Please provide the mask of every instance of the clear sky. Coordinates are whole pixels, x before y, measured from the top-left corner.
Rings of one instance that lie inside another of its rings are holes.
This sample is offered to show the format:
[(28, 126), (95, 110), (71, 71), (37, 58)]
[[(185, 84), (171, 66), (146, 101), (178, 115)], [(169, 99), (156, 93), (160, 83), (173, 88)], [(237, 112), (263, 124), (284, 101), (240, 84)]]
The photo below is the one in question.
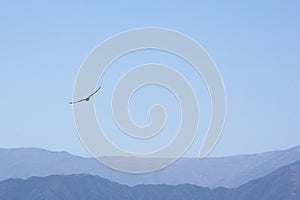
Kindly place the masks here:
[[(227, 99), (227, 117), (222, 136), (210, 156), (220, 156), (268, 151), (289, 148), (300, 144), (299, 126), (300, 122), (300, 19), (300, 1), (270, 1), (119, 1), (50, 1), (46, 2), (36, 1), (12, 1), (2, 2), (0, 8), (0, 87), (1, 91), (0, 118), (0, 147), (37, 147), (53, 150), (63, 150), (74, 154), (86, 156), (88, 155), (81, 144), (74, 125), (71, 107), (68, 103), (72, 97), (74, 80), (81, 64), (95, 46), (110, 36), (129, 29), (149, 26), (168, 28), (179, 31), (193, 38), (205, 48), (218, 67), (226, 87)], [(152, 101), (146, 101), (154, 88), (146, 88), (134, 97), (133, 101), (145, 103), (132, 103), (133, 118), (139, 123), (147, 123), (147, 107)], [(176, 58), (156, 52), (141, 52), (120, 63), (136, 63), (157, 60), (172, 64), (176, 63), (180, 71), (180, 61), (176, 62)], [(102, 95), (97, 96), (97, 108), (101, 109), (101, 104), (106, 105), (112, 85), (113, 76), (109, 74), (100, 81), (103, 88)], [(201, 84), (201, 78), (194, 77), (193, 70), (181, 70), (193, 84)], [(193, 156), (197, 152), (202, 140), (199, 136), (186, 155)], [(169, 107), (172, 116), (170, 125), (175, 124), (177, 111), (170, 102)], [(171, 98), (157, 87), (156, 94), (160, 94), (163, 102)], [(111, 74), (115, 75), (123, 71), (112, 68)], [(113, 130), (113, 125), (108, 123), (107, 131)], [(208, 101), (203, 94), (204, 107)], [(168, 133), (172, 133), (174, 127), (170, 127)], [(202, 95), (200, 90), (198, 96)]]

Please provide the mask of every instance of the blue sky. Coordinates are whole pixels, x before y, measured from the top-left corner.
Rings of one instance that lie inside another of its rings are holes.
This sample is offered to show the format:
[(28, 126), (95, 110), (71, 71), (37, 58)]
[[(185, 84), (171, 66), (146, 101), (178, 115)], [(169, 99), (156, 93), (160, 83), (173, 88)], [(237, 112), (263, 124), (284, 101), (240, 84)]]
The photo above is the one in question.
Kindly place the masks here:
[[(51, 2), (28, 1), (24, 2), (10, 1), (1, 3), (0, 12), (1, 35), (0, 40), (0, 70), (1, 108), (0, 147), (38, 147), (54, 150), (64, 150), (74, 154), (88, 156), (78, 138), (73, 120), (72, 110), (68, 103), (71, 99), (74, 81), (80, 65), (94, 47), (110, 36), (129, 29), (149, 26), (169, 28), (179, 31), (193, 38), (205, 48), (218, 67), (224, 82), (227, 94), (227, 117), (222, 136), (210, 156), (219, 156), (259, 152), (289, 148), (300, 144), (299, 126), (300, 122), (300, 97), (299, 93), (300, 79), (300, 24), (299, 1), (249, 1), (245, 2), (231, 1), (222, 2), (216, 1), (196, 1), (192, 2), (176, 1), (172, 2), (146, 1), (131, 1), (81, 2), (77, 1)], [(163, 60), (164, 58), (156, 52), (145, 52), (132, 57), (128, 63), (135, 63), (135, 58), (147, 62), (152, 59)], [(150, 101), (142, 104), (141, 108), (132, 106), (133, 117), (141, 123), (146, 123), (145, 110)], [(103, 91), (102, 97), (97, 95), (97, 107), (101, 108), (101, 103), (110, 96), (109, 85)], [(192, 146), (187, 155), (192, 156), (197, 152), (202, 140), (200, 136)], [(194, 77), (193, 71), (183, 71), (192, 83), (201, 82), (201, 78)], [(149, 91), (143, 91), (136, 97), (136, 101), (144, 100)], [(166, 62), (175, 63), (176, 60), (167, 55)], [(162, 102), (169, 98), (167, 93), (166, 98), (162, 97)], [(204, 107), (207, 100), (203, 94)], [(118, 69), (110, 74), (120, 73)], [(169, 120), (176, 120), (175, 116)], [(102, 79), (101, 84), (106, 84)]]

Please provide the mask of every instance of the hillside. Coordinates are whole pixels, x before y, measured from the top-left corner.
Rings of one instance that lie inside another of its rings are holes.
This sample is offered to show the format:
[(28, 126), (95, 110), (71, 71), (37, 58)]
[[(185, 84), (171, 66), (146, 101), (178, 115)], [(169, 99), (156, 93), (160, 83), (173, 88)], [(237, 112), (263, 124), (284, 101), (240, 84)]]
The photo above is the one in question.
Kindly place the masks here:
[[(0, 149), (0, 180), (4, 180), (10, 178), (20, 178), (25, 179), (34, 176), (40, 176), (42, 177), (56, 174), (60, 175), (75, 174), (86, 174), (97, 175), (116, 182), (133, 186), (139, 184), (165, 184), (174, 185), (188, 183), (211, 188), (221, 187), (235, 188), (251, 180), (267, 175), (278, 168), (300, 160), (300, 146), (294, 148), (282, 151), (278, 151), (249, 155), (243, 155), (219, 158), (207, 158), (202, 160), (194, 158), (182, 158), (172, 165), (164, 169), (154, 173), (142, 174), (130, 174), (118, 172), (103, 165), (94, 159), (81, 157), (72, 155), (65, 152), (55, 152), (32, 148), (12, 149)], [(129, 159), (117, 157), (111, 157), (105, 159), (114, 159), (115, 161), (126, 165), (141, 161), (137, 159)], [(158, 162), (156, 158), (148, 161), (149, 163), (154, 162)]]
[(87, 175), (54, 175), (46, 177), (33, 177), (26, 180), (16, 179), (10, 179), (0, 182), (0, 194), (1, 200), (36, 200), (40, 199), (63, 200), (91, 200), (95, 199), (116, 200), (126, 199), (145, 200), (166, 200), (170, 199), (175, 200), (192, 200), (196, 199), (207, 200), (251, 200), (255, 199), (260, 200), (300, 200), (300, 161), (289, 165), (281, 168), (266, 176), (249, 182), (235, 189), (228, 189), (224, 188), (210, 189), (188, 184), (174, 186), (166, 185), (140, 185), (131, 187), (106, 180), (97, 176)]

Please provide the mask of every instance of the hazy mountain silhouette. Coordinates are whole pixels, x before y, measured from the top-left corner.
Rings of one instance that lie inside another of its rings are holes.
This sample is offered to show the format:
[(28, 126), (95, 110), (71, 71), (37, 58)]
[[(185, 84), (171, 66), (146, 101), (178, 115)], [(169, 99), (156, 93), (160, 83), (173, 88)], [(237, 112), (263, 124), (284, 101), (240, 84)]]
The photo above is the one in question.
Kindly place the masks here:
[(234, 199), (239, 200), (252, 200), (256, 199), (263, 200), (300, 200), (300, 161), (297, 162), (281, 168), (266, 176), (249, 182), (236, 189), (233, 190), (235, 195)]
[(216, 200), (226, 195), (227, 190), (216, 190), (214, 191), (207, 188), (203, 188), (187, 184), (178, 186), (158, 185), (143, 185), (132, 187), (115, 183), (97, 176), (87, 175), (54, 175), (42, 178), (38, 177), (33, 177), (26, 180), (16, 179), (11, 179), (0, 182), (0, 194), (1, 200), (38, 200), (42, 199), (61, 200), (89, 200), (98, 199), (109, 200), (140, 199), (147, 200), (154, 199), (158, 200), (163, 199), (163, 200), (170, 199), (177, 200), (187, 199), (191, 200), (195, 199), (203, 199)]
[[(231, 188), (239, 186), (251, 180), (264, 176), (278, 168), (296, 161), (300, 159), (300, 146), (294, 148), (282, 151), (277, 151), (259, 154), (234, 156), (219, 158), (207, 158), (202, 160), (194, 158), (184, 158), (180, 159), (171, 166), (157, 172), (139, 175), (135, 175), (118, 172), (102, 165), (97, 161), (91, 158), (83, 158), (78, 156), (74, 156), (65, 152), (55, 152), (32, 148), (8, 149), (0, 149), (0, 180), (4, 180), (10, 178), (20, 178), (25, 179), (34, 176), (47, 176), (55, 174), (65, 175), (70, 174), (85, 174), (98, 175), (113, 181), (128, 185), (147, 184), (169, 184), (174, 185), (188, 183), (211, 188), (215, 188), (221, 186)], [(129, 159), (117, 157), (109, 157), (108, 159), (112, 159), (121, 164), (130, 165), (143, 161), (136, 159)], [(151, 159), (148, 163), (160, 161), (157, 159)]]
[(116, 200), (126, 199), (143, 200), (166, 200), (170, 199), (175, 200), (192, 200), (196, 199), (207, 200), (251, 200), (255, 199), (260, 200), (300, 200), (300, 161), (284, 167), (283, 167), (264, 177), (254, 180), (235, 189), (228, 189), (224, 188), (210, 189), (188, 184), (174, 186), (164, 185), (140, 185), (132, 187), (115, 183), (97, 176), (87, 175), (54, 175), (42, 178), (40, 177), (33, 177), (26, 180), (16, 179), (11, 179), (0, 182), (0, 194), (1, 200), (38, 200), (42, 199), (61, 200), (91, 200), (95, 199)]

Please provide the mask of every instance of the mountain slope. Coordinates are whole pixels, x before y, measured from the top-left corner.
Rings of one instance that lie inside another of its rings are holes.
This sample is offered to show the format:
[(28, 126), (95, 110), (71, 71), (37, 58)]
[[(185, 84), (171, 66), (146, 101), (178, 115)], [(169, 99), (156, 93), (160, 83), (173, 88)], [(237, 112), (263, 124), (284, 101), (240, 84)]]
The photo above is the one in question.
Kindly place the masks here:
[(300, 200), (300, 161), (297, 162), (281, 168), (266, 176), (249, 182), (238, 188), (234, 190), (235, 195), (235, 199), (251, 200), (255, 199), (264, 200), (286, 200), (284, 199), (293, 200)]
[[(188, 183), (211, 188), (221, 187), (228, 187), (230, 188), (237, 187), (249, 181), (263, 176), (273, 171), (278, 168), (296, 161), (300, 159), (300, 146), (288, 150), (271, 152), (260, 154), (235, 156), (220, 158), (207, 158), (202, 160), (194, 158), (182, 158), (172, 165), (164, 169), (154, 173), (142, 174), (133, 174), (121, 173), (104, 166), (94, 159), (90, 158), (85, 158), (71, 155), (65, 152), (54, 152), (32, 148), (10, 149), (0, 149), (0, 180), (4, 180), (10, 178), (20, 178), (25, 179), (34, 176), (47, 176), (55, 174), (67, 175), (68, 174), (86, 174), (97, 175), (121, 183), (130, 185), (145, 184), (169, 184), (174, 185)], [(109, 159), (113, 159), (121, 164), (130, 165), (141, 161), (137, 159), (135, 160), (116, 157), (110, 157)], [(158, 159), (151, 159), (149, 163), (158, 161)]]
[(86, 175), (53, 175), (43, 178), (37, 177), (33, 177), (26, 180), (15, 179), (11, 179), (1, 182), (0, 183), (0, 194), (1, 200), (37, 200), (41, 199), (62, 200), (90, 200), (95, 199), (112, 200), (135, 199), (152, 200), (169, 199), (176, 200), (185, 199), (194, 200), (203, 198), (212, 200), (216, 200), (221, 196), (225, 196), (225, 191), (215, 191), (208, 189), (186, 184), (186, 185), (173, 186), (163, 185), (144, 185), (133, 187), (118, 184), (96, 176)]
[(42, 178), (40, 177), (33, 177), (26, 180), (16, 179), (10, 179), (0, 182), (0, 194), (1, 200), (37, 200), (41, 199), (62, 200), (92, 200), (96, 199), (115, 200), (127, 199), (142, 200), (192, 200), (196, 199), (207, 200), (251, 200), (255, 199), (260, 200), (300, 200), (300, 160), (290, 165), (281, 168), (264, 177), (251, 181), (235, 189), (228, 189), (224, 188), (210, 189), (188, 184), (174, 186), (166, 185), (140, 185), (132, 187), (115, 183), (97, 176), (87, 175), (54, 175)]

